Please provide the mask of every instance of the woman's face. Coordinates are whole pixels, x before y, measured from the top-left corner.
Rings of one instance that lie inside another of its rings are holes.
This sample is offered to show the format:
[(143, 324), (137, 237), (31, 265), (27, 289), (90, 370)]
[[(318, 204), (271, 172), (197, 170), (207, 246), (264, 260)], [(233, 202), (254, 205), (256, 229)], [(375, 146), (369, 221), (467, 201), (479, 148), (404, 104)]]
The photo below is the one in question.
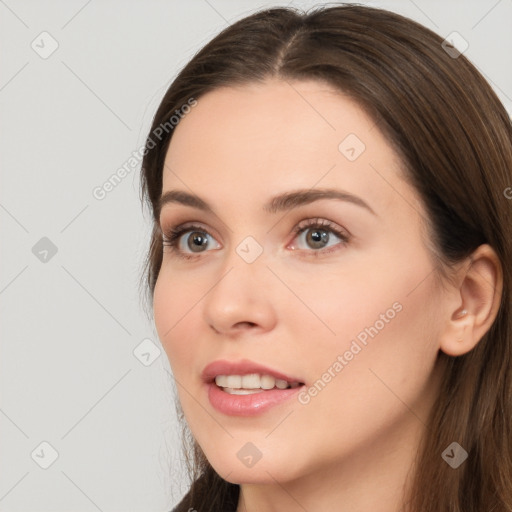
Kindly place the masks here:
[(439, 318), (446, 300), (435, 276), (433, 258), (427, 249), (423, 227), (425, 212), (418, 195), (401, 177), (400, 161), (370, 118), (352, 101), (323, 83), (268, 81), (264, 84), (218, 89), (202, 97), (175, 129), (165, 161), (163, 194), (179, 190), (162, 205), (160, 221), (163, 232), (186, 225), (173, 250), (166, 244), (154, 295), (154, 312), (157, 331), (167, 353), (177, 385), (181, 405), (193, 435), (217, 472), (231, 483), (264, 483), (283, 482), (341, 467), (348, 460), (355, 474), (359, 463), (385, 464), (386, 472), (409, 457), (437, 392), (433, 372), (438, 351)]

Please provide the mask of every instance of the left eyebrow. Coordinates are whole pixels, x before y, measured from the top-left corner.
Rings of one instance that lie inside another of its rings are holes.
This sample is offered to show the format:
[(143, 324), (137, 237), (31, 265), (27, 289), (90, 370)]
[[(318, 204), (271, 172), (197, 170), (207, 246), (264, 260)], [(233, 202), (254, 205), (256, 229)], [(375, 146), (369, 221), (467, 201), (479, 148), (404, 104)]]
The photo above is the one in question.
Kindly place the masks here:
[(334, 189), (306, 189), (285, 193), (274, 197), (268, 203), (263, 206), (264, 210), (270, 213), (275, 213), (290, 210), (319, 200), (328, 199), (333, 199), (351, 203), (366, 209), (374, 215), (376, 215), (375, 211), (362, 199), (355, 195), (345, 191)]
[[(366, 209), (374, 215), (377, 215), (373, 209), (362, 199), (355, 195), (345, 191), (334, 189), (304, 189), (302, 190), (292, 191), (275, 196), (263, 206), (263, 210), (272, 214), (293, 209), (320, 200), (329, 199), (333, 199), (351, 203)], [(194, 194), (179, 190), (172, 190), (164, 193), (159, 199), (157, 206), (158, 217), (162, 209), (166, 204), (177, 203), (199, 209), (209, 213), (215, 214), (214, 210), (205, 200)]]

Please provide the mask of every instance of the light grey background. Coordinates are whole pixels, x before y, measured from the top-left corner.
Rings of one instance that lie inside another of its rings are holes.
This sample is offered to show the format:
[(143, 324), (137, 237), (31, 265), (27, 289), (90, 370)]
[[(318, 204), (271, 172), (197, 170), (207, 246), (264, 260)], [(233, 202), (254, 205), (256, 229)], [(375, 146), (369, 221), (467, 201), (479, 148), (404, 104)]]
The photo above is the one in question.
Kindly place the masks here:
[[(0, 511), (169, 511), (186, 490), (169, 365), (152, 324), (144, 316), (137, 289), (143, 256), (149, 245), (149, 216), (142, 213), (139, 197), (139, 165), (127, 164), (134, 151), (142, 146), (156, 107), (174, 76), (197, 50), (229, 23), (265, 6), (283, 5), (311, 7), (315, 2), (209, 1), (30, 1), (0, 0), (1, 73), (0, 78), (1, 253), (0, 296), (1, 320)], [(512, 0), (436, 1), (406, 0), (364, 2), (393, 10), (421, 22), (444, 37), (456, 30), (470, 44), (465, 53), (486, 76), (508, 109), (512, 113)], [(122, 181), (100, 201), (92, 193), (125, 163), (129, 172)], [(50, 252), (45, 236), (58, 248), (55, 256)], [(59, 456), (46, 470), (41, 467), (52, 462), (53, 449)], [(45, 55), (57, 41), (59, 47), (49, 56)]]

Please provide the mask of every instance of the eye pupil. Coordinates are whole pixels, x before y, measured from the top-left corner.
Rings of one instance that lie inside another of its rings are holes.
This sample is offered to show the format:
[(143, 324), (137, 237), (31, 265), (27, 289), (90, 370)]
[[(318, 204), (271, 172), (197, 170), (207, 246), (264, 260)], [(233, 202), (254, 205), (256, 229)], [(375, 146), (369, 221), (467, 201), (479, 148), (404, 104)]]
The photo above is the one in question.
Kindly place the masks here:
[(190, 234), (192, 235), (188, 237), (188, 242), (187, 244), (190, 250), (194, 252), (202, 252), (201, 249), (207, 245), (208, 241), (207, 237), (203, 233), (195, 231)]
[(327, 231), (322, 229), (315, 229), (310, 231), (310, 235), (307, 236), (307, 241), (312, 243), (315, 248), (323, 247), (324, 243), (327, 244), (329, 239), (329, 235)]

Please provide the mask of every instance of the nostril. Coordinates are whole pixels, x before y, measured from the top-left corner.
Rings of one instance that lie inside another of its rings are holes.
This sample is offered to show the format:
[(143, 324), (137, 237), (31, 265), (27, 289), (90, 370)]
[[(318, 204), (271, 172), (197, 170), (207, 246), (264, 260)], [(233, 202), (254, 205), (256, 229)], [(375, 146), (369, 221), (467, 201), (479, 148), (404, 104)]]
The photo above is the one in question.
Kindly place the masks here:
[(256, 324), (252, 322), (240, 322), (236, 324), (236, 327), (241, 327), (246, 328), (256, 326)]
[[(259, 324), (253, 322), (245, 321), (241, 322), (238, 322), (231, 327), (234, 329), (246, 329), (255, 327)], [(217, 334), (221, 334), (222, 332), (217, 329), (216, 329), (214, 325), (210, 324), (210, 326), (215, 333)]]

